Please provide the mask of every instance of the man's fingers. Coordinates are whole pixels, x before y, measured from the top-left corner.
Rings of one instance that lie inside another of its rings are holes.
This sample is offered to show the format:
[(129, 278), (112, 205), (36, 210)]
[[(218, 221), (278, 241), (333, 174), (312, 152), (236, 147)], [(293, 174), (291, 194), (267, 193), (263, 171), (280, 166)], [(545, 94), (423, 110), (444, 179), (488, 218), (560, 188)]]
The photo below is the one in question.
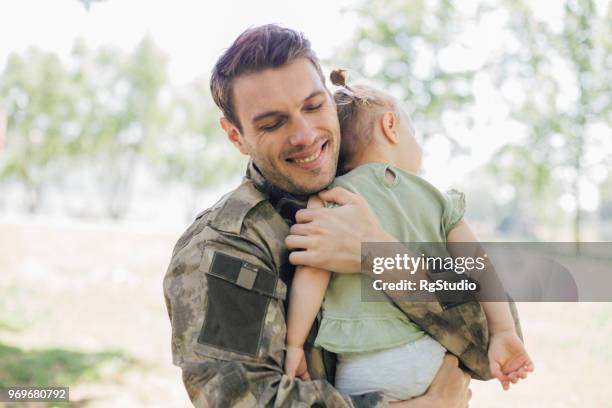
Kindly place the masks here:
[(303, 210), (298, 210), (295, 215), (296, 221), (298, 223), (304, 223), (311, 222), (314, 218), (314, 209), (301, 209)]
[(289, 250), (304, 249), (308, 248), (308, 244), (312, 241), (308, 236), (296, 235), (288, 235), (285, 239), (285, 244)]
[(291, 226), (289, 231), (289, 235), (308, 236), (320, 235), (325, 231), (320, 228), (320, 224), (316, 224), (315, 222), (309, 222), (301, 224), (295, 224)]
[(359, 200), (359, 196), (341, 187), (335, 187), (331, 189), (319, 192), (318, 195), (322, 200), (334, 202), (340, 205), (345, 205), (350, 203), (354, 203)]
[(292, 225), (289, 230), (289, 235), (300, 235), (304, 236), (309, 235), (310, 231), (309, 230), (309, 223), (301, 224), (297, 224)]
[(331, 210), (326, 208), (308, 208), (306, 209), (302, 209), (297, 211), (295, 215), (296, 221), (298, 223), (308, 223), (323, 215), (323, 213)]
[(307, 204), (307, 208), (322, 208), (324, 207), (324, 203), (317, 195), (314, 195), (310, 196)]
[(315, 266), (313, 262), (317, 258), (309, 251), (294, 251), (289, 254), (289, 261), (292, 265), (299, 266), (297, 265), (308, 266)]

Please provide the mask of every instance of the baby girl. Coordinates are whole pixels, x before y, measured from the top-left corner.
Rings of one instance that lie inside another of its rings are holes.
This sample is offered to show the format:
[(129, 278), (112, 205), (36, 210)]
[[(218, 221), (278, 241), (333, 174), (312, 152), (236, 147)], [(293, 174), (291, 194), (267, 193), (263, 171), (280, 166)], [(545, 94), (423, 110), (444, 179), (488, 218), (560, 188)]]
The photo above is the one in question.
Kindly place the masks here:
[[(309, 380), (303, 346), (318, 311), (322, 306), (322, 318), (315, 344), (338, 355), (335, 385), (344, 394), (360, 394), (381, 390), (390, 401), (410, 399), (425, 393), (442, 363), (446, 349), (414, 323), (390, 301), (361, 302), (361, 276), (357, 274), (337, 274), (309, 267), (297, 267), (292, 285), (288, 317), (287, 350), (285, 368), (287, 375)], [(463, 194), (453, 190), (444, 195), (417, 174), (420, 168), (422, 154), (407, 114), (390, 95), (367, 86), (346, 86), (344, 71), (333, 71), (332, 82), (343, 87), (334, 94), (342, 133), (341, 155), (343, 175), (336, 178), (330, 187), (341, 186), (365, 198), (385, 230), (401, 242), (475, 242), (476, 238), (464, 220), (465, 203)], [(488, 353), (491, 374), (499, 379), (506, 390), (510, 382), (525, 377), (534, 367), (518, 334), (507, 302), (480, 302), (486, 316), (490, 337)], [(309, 207), (332, 205), (311, 197)]]

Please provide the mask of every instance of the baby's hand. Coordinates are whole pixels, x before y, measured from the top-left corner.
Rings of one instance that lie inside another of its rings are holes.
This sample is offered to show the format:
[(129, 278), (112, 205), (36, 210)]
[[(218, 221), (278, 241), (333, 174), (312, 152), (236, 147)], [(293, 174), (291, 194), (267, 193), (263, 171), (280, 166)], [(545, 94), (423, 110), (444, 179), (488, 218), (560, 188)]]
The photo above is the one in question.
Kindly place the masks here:
[(490, 338), (488, 354), (491, 372), (500, 382), (504, 390), (508, 390), (510, 386), (510, 382), (516, 384), (521, 378), (525, 379), (530, 371), (534, 371), (534, 366), (525, 348), (523, 343), (514, 330), (510, 330), (492, 334)]
[(305, 381), (310, 381), (311, 379), (308, 372), (307, 367), (304, 351), (302, 347), (292, 346), (287, 346), (287, 349), (285, 359), (285, 373), (293, 379), (293, 378), (297, 377)]

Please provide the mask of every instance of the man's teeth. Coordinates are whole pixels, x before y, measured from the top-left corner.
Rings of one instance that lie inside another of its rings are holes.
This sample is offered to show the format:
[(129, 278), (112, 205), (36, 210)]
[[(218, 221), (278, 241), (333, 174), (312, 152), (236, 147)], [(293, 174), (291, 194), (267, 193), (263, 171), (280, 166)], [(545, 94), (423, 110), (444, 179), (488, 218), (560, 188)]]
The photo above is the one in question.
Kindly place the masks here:
[(293, 161), (296, 163), (306, 163), (311, 162), (318, 158), (319, 155), (321, 151), (320, 150), (318, 151), (312, 155), (305, 158), (299, 159), (294, 159)]

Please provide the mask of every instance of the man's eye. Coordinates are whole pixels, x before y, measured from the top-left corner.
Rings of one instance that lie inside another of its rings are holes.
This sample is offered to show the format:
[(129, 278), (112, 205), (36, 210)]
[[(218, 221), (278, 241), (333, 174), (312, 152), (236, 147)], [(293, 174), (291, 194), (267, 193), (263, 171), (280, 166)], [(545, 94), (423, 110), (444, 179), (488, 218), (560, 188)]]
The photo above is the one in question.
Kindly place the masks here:
[(315, 105), (306, 107), (305, 110), (309, 112), (317, 111), (318, 110), (322, 107), (323, 103), (322, 103)]
[(260, 130), (268, 132), (274, 130), (279, 127), (282, 123), (282, 121), (278, 121), (269, 125), (265, 125), (260, 127)]

